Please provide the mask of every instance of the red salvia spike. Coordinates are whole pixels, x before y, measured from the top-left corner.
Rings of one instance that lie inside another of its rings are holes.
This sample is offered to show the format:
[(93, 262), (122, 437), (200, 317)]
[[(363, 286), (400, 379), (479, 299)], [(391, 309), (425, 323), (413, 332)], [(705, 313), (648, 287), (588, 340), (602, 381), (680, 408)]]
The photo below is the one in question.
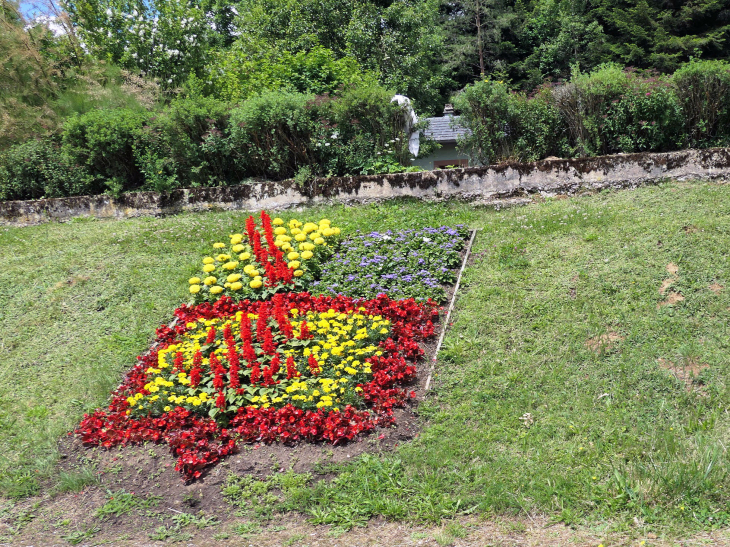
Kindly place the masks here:
[(300, 327), (300, 334), (298, 338), (301, 340), (305, 340), (310, 338), (311, 336), (306, 320), (303, 320)]
[(244, 342), (243, 355), (244, 359), (249, 362), (248, 367), (252, 366), (253, 361), (255, 361), (257, 356), (255, 350), (252, 345), (253, 344), (249, 341)]
[(287, 375), (287, 380), (300, 376), (297, 370), (296, 365), (294, 361), (293, 356), (289, 356), (286, 361)]
[(211, 326), (208, 332), (206, 340), (206, 344), (212, 344), (215, 340), (216, 333), (215, 328), (214, 326)]
[(234, 348), (231, 349), (234, 351), (229, 351), (228, 360), (229, 358), (229, 369), (228, 373), (229, 375), (230, 387), (234, 389), (240, 387), (239, 370), (239, 360)]
[(311, 374), (313, 375), (317, 375), (319, 371), (319, 365), (317, 361), (313, 355), (310, 355), (308, 359), (308, 365), (310, 369)]
[(176, 354), (174, 362), (173, 372), (184, 372), (184, 357), (182, 353), (178, 351)]
[(260, 377), (260, 367), (258, 362), (255, 362), (251, 370), (251, 385), (257, 385), (259, 381)]
[(268, 330), (268, 307), (263, 303), (259, 307), (259, 311), (256, 328), (257, 340), (260, 344), (263, 342), (266, 330)]
[(255, 225), (255, 221), (253, 216), (249, 216), (246, 221), (245, 225), (246, 227), (246, 231), (250, 244), (253, 245), (254, 239), (254, 235), (256, 232)]
[(265, 330), (262, 346), (263, 351), (268, 355), (274, 355), (276, 351), (276, 346), (273, 341), (273, 337), (270, 327)]
[(190, 375), (191, 387), (196, 387), (200, 384), (201, 377), (202, 355), (200, 351), (197, 351), (193, 359), (193, 366), (191, 370)]
[(272, 358), (272, 359), (270, 367), (271, 367), (271, 372), (272, 376), (278, 373), (280, 368), (280, 358), (278, 354)]
[(252, 341), (251, 322), (249, 316), (248, 318), (248, 313), (244, 313), (241, 320), (240, 329), (241, 337), (244, 342), (248, 341), (249, 343)]
[(272, 373), (270, 367), (265, 367), (263, 370), (263, 382), (264, 386), (270, 386), (274, 384), (272, 377)]
[(224, 326), (223, 333), (224, 339), (227, 343), (232, 342), (233, 342), (233, 337), (232, 335), (230, 323), (228, 323)]
[(216, 407), (222, 410), (224, 410), (226, 405), (225, 402), (225, 396), (223, 392), (224, 391), (219, 391), (218, 395), (216, 399)]

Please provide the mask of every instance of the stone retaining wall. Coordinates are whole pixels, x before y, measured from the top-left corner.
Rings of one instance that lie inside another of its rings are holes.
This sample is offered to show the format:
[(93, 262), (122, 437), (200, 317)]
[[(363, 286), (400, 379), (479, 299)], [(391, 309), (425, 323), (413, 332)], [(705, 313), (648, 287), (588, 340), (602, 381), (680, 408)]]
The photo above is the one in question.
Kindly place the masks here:
[(77, 217), (124, 218), (145, 215), (161, 215), (184, 211), (231, 210), (254, 211), (262, 209), (278, 209), (328, 203), (361, 203), (401, 197), (412, 197), (428, 200), (456, 199), (499, 204), (501, 200), (537, 193), (548, 194), (564, 194), (608, 188), (634, 187), (667, 179), (710, 178), (730, 178), (730, 148), (724, 148), (652, 154), (644, 153), (573, 159), (551, 159), (530, 163), (507, 163), (494, 166), (384, 175), (357, 176), (316, 180), (305, 187), (299, 187), (292, 181), (257, 183), (234, 186), (175, 190), (168, 194), (145, 192), (125, 194), (118, 198), (107, 196), (86, 196), (25, 201), (0, 202), (0, 225), (25, 225)]

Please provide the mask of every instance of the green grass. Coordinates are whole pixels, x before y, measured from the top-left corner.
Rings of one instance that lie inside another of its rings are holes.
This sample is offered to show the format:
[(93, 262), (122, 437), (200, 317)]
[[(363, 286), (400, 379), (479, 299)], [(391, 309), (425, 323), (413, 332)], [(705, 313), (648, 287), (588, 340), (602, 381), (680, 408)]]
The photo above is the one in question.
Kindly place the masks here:
[[(463, 222), (482, 229), (475, 242), (473, 265), (466, 269), (461, 296), (437, 366), (434, 392), (419, 408), (424, 427), (418, 438), (385, 457), (367, 455), (342, 468), (334, 480), (288, 490), (284, 506), (306, 512), (312, 521), (346, 527), (364, 523), (370, 516), (435, 521), (461, 514), (512, 514), (544, 512), (568, 524), (601, 521), (620, 531), (639, 524), (670, 533), (726, 525), (730, 519), (730, 468), (725, 448), (730, 446), (730, 367), (728, 322), (730, 302), (730, 187), (703, 183), (669, 184), (632, 191), (610, 192), (503, 211), (405, 202), (357, 208), (328, 208), (310, 212), (312, 216), (325, 215), (348, 231)], [(0, 386), (0, 475), (6, 496), (32, 491), (54, 462), (56, 439), (76, 423), (84, 409), (99, 405), (148, 342), (155, 326), (169, 318), (173, 308), (185, 299), (186, 282), (209, 243), (242, 225), (243, 214), (210, 213), (112, 222), (85, 222), (0, 231), (4, 268), (0, 273), (0, 367), (5, 381)], [(657, 307), (669, 262), (680, 268), (671, 289), (686, 299), (673, 306)], [(679, 365), (709, 364), (686, 383), (658, 365), (659, 358)], [(621, 337), (598, 353), (586, 346), (587, 340), (609, 333)], [(726, 287), (717, 295), (708, 288), (713, 282)]]

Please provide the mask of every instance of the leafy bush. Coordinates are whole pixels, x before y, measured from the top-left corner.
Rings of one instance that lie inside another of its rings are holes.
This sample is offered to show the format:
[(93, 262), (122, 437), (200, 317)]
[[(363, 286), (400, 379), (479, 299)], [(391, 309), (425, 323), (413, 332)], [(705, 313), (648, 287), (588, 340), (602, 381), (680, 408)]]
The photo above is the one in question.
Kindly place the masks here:
[(0, 154), (0, 200), (34, 199), (93, 193), (97, 192), (98, 188), (94, 179), (85, 168), (75, 164), (50, 138), (41, 140), (32, 140), (12, 147)]
[(80, 116), (71, 117), (64, 126), (63, 141), (63, 149), (75, 163), (85, 166), (91, 175), (100, 181), (95, 187), (95, 193), (101, 193), (106, 190), (116, 193), (140, 188), (145, 184), (144, 175), (137, 162), (136, 152), (144, 153), (142, 144), (145, 138), (143, 128), (149, 117), (148, 112), (126, 109), (116, 109), (105, 111), (92, 111)]
[(672, 79), (675, 91), (682, 109), (685, 127), (691, 146), (697, 147), (720, 146), (726, 145), (730, 140), (730, 62), (717, 60), (709, 61), (693, 60), (676, 71)]

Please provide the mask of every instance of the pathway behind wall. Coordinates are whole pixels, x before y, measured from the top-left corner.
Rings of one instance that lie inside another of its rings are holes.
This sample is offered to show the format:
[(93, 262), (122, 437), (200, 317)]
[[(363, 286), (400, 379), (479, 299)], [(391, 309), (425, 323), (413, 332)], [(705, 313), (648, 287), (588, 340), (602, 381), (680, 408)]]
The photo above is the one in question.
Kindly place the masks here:
[(118, 198), (102, 195), (22, 201), (0, 202), (0, 225), (18, 226), (71, 219), (75, 217), (124, 218), (146, 215), (162, 215), (186, 211), (231, 210), (251, 211), (281, 209), (331, 203), (364, 203), (402, 197), (412, 197), (432, 201), (456, 199), (497, 205), (537, 193), (544, 195), (568, 194), (611, 188), (635, 187), (667, 179), (714, 178), (730, 179), (730, 148), (722, 148), (653, 154), (645, 153), (573, 159), (552, 159), (529, 163), (508, 163), (495, 166), (410, 173), (318, 179), (305, 187), (299, 187), (292, 181), (257, 183), (233, 186), (174, 190), (168, 194), (145, 192), (125, 194)]

